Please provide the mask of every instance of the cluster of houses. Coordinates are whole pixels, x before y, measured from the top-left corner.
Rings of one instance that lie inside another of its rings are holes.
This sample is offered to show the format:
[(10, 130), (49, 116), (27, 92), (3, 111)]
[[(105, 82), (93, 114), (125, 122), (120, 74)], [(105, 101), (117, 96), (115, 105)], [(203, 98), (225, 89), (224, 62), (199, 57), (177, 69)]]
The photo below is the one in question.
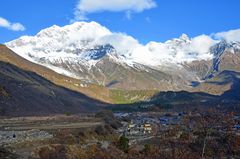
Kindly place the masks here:
[[(133, 142), (139, 140), (149, 139), (150, 138), (154, 136), (164, 135), (164, 133), (173, 128), (176, 126), (184, 126), (184, 120), (183, 120), (186, 115), (186, 113), (182, 112), (184, 113), (167, 113), (157, 114), (137, 113), (118, 113), (114, 115), (119, 119), (122, 119), (123, 122), (122, 122), (124, 126), (119, 129), (118, 132), (122, 135), (124, 135), (128, 137)], [(233, 129), (236, 133), (236, 134), (240, 135), (240, 116), (235, 116), (234, 119), (236, 124), (234, 125)], [(179, 133), (175, 135), (177, 137), (181, 135), (183, 131), (179, 131)]]
[(125, 135), (144, 135), (151, 134), (152, 132), (152, 125), (149, 123), (143, 123), (135, 124), (132, 122), (130, 122), (127, 127), (126, 132), (125, 130)]
[(174, 125), (181, 125), (182, 123), (182, 119), (185, 114), (183, 113), (178, 113), (167, 115), (169, 114), (164, 114), (150, 115), (147, 113), (115, 113), (115, 117), (119, 118), (117, 119), (122, 119), (123, 122), (126, 119), (130, 120), (130, 122), (124, 122), (124, 126), (118, 132), (127, 136), (137, 137), (138, 136), (151, 136), (156, 133), (161, 129), (162, 130), (168, 129), (170, 127)]

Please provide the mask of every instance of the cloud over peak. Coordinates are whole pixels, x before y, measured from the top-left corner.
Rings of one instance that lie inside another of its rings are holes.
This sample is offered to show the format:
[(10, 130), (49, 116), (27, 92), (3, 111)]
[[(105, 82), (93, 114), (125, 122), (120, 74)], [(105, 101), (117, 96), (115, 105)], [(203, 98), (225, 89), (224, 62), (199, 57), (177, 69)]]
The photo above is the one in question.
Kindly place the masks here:
[(105, 11), (118, 12), (124, 12), (128, 13), (125, 15), (130, 15), (130, 13), (139, 13), (145, 10), (153, 8), (157, 6), (156, 2), (153, 0), (130, 0), (132, 1), (126, 0), (83, 0), (79, 0), (79, 1), (76, 7), (75, 13), (75, 20), (86, 20), (87, 18), (86, 19), (87, 14), (88, 14)]
[(25, 29), (25, 27), (20, 23), (12, 23), (7, 20), (7, 19), (0, 17), (0, 27), (1, 27), (14, 31), (24, 31)]
[(232, 30), (224, 32), (222, 32), (215, 34), (215, 38), (219, 39), (223, 39), (227, 41), (240, 41), (240, 29), (235, 29), (237, 30)]

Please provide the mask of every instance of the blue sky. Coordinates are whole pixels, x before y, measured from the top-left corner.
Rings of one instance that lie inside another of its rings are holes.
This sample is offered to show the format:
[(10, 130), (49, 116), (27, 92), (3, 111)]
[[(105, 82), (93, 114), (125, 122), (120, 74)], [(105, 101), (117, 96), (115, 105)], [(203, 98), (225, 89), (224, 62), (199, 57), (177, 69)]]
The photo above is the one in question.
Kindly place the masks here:
[[(0, 19), (0, 44), (17, 38), (23, 35), (34, 35), (42, 29), (56, 24), (61, 26), (69, 24), (73, 20), (87, 19), (89, 21), (95, 21), (105, 26), (115, 32), (123, 32), (134, 37), (142, 43), (146, 43), (150, 41), (156, 41), (163, 42), (172, 38), (178, 37), (183, 33), (185, 33), (192, 37), (203, 34), (208, 34), (240, 28), (240, 14), (239, 10), (240, 2), (239, 0), (133, 0), (137, 3), (132, 5), (120, 3), (121, 5), (102, 3), (97, 5), (97, 4), (89, 2), (94, 0), (40, 0), (36, 1), (32, 0), (6, 0), (1, 3), (0, 17), (9, 23)], [(84, 18), (76, 16), (76, 11), (80, 11)], [(19, 22), (22, 25), (14, 25)], [(95, 0), (97, 2), (105, 0)], [(147, 4), (151, 2), (151, 6)]]

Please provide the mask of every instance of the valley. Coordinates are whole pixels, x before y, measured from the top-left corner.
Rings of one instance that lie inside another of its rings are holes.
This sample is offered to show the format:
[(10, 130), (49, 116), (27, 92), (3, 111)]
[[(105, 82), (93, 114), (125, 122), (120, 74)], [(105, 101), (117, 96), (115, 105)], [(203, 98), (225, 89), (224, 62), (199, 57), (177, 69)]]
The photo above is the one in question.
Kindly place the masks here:
[[(166, 78), (172, 78), (165, 74), (154, 72), (154, 76), (166, 80), (168, 84), (162, 83), (160, 89), (153, 81), (147, 86), (150, 81), (142, 81), (145, 85), (134, 83), (145, 78), (144, 72), (132, 67), (130, 72), (125, 72), (119, 64), (114, 64), (105, 70), (113, 80), (108, 86), (75, 78), (64, 73), (60, 74), (41, 64), (29, 61), (20, 56), (2, 44), (0, 50), (0, 114), (0, 158), (22, 159), (33, 158), (39, 159), (78, 158), (95, 158), (101, 156), (100, 158), (130, 158), (153, 158), (159, 156), (167, 158), (188, 158), (193, 155), (196, 159), (203, 154), (208, 157), (215, 156), (225, 156), (240, 156), (239, 147), (239, 142), (240, 84), (240, 75), (237, 65), (238, 52), (230, 56), (228, 52), (221, 52), (221, 60), (216, 69), (208, 62), (196, 62), (184, 65), (185, 69), (195, 70), (201, 76), (206, 78), (200, 82), (194, 81), (184, 88), (168, 87), (169, 84), (174, 84)], [(120, 75), (126, 75), (133, 81), (132, 88), (122, 83), (117, 87), (112, 87), (120, 82), (113, 78), (129, 80)], [(146, 79), (156, 80), (151, 74), (147, 74)], [(229, 57), (234, 59), (234, 65), (228, 64)], [(207, 153), (202, 148), (206, 146), (204, 140), (208, 141)], [(216, 152), (214, 145), (221, 145), (218, 149)], [(228, 146), (231, 141), (231, 147)]]
[(173, 38), (164, 42), (151, 41), (143, 44), (133, 37), (123, 33), (113, 32), (99, 23), (93, 22), (74, 22), (64, 26), (55, 25), (41, 30), (33, 36), (25, 35), (0, 45), (0, 159), (7, 159), (133, 159), (137, 158), (142, 159), (163, 158), (168, 159), (239, 158), (240, 153), (240, 40), (224, 38), (217, 38), (213, 35), (200, 35), (192, 38), (183, 33), (179, 38)]
[[(190, 157), (199, 158), (203, 152), (205, 156), (210, 157), (214, 156), (223, 157), (231, 156), (236, 157), (240, 155), (239, 148), (239, 139), (240, 134), (239, 123), (240, 119), (239, 114), (231, 114), (231, 112), (221, 111), (214, 109), (199, 108), (194, 110), (176, 111), (171, 110), (125, 113), (119, 112), (114, 114), (110, 111), (100, 111), (94, 114), (61, 115), (34, 117), (1, 118), (0, 129), (0, 157), (9, 158), (37, 158), (44, 159), (49, 157), (54, 158), (87, 158), (98, 157), (105, 158), (111, 156), (111, 158), (134, 158), (138, 157), (145, 158), (154, 158), (158, 156), (169, 158), (188, 158)], [(215, 144), (220, 145), (216, 151)], [(207, 152), (203, 151), (205, 145), (207, 148)], [(207, 140), (206, 145), (204, 144), (203, 140)]]

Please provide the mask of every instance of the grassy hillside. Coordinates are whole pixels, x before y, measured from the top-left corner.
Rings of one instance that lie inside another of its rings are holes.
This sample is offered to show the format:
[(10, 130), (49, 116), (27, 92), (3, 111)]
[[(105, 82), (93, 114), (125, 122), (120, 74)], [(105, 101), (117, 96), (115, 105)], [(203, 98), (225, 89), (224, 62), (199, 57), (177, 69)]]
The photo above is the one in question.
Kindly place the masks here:
[(155, 90), (111, 90), (110, 98), (111, 98), (114, 104), (129, 104), (144, 100), (146, 100), (150, 99), (153, 95), (157, 93), (157, 91)]

